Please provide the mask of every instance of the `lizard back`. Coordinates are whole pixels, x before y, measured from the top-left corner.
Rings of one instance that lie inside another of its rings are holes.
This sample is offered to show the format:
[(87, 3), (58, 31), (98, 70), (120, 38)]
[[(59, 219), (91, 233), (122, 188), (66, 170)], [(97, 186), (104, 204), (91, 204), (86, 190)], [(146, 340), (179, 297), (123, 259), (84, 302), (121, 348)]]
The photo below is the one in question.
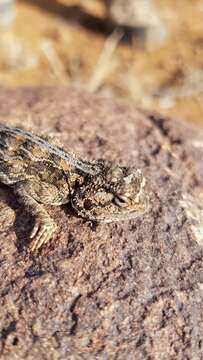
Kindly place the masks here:
[(12, 128), (0, 125), (0, 166), (5, 172), (16, 175), (16, 173), (26, 173), (30, 176), (37, 172), (41, 175), (45, 173), (44, 169), (46, 168), (46, 177), (50, 179), (55, 174), (56, 178), (60, 177), (58, 173), (63, 171), (67, 176), (71, 172), (73, 173), (77, 170), (84, 173), (92, 175), (96, 175), (100, 170), (99, 166), (95, 164), (91, 164), (90, 162), (81, 160), (73, 153), (64, 151), (64, 149), (52, 144), (52, 143), (45, 138), (19, 128)]

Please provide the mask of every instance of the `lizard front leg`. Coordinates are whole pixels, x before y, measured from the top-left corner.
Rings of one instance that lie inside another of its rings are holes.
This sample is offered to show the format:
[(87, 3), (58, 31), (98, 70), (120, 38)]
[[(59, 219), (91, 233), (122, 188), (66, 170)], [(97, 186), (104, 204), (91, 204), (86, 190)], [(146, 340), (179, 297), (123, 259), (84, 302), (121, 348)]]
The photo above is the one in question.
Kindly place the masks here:
[(33, 241), (31, 248), (31, 252), (37, 251), (52, 238), (53, 235), (56, 230), (57, 226), (51, 218), (41, 203), (40, 205), (29, 193), (29, 189), (26, 189), (26, 183), (18, 183), (13, 186), (14, 192), (18, 196), (19, 202), (23, 204), (28, 212), (34, 216), (35, 220), (35, 224), (31, 233), (30, 237)]

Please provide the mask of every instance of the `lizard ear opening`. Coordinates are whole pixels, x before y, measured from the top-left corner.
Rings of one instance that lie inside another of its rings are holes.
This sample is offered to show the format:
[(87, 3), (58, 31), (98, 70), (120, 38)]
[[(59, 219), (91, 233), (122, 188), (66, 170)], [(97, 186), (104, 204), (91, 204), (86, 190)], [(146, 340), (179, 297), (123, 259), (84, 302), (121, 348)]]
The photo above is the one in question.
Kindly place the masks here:
[(93, 206), (93, 204), (91, 200), (87, 198), (87, 199), (84, 200), (84, 208), (87, 210), (91, 210)]

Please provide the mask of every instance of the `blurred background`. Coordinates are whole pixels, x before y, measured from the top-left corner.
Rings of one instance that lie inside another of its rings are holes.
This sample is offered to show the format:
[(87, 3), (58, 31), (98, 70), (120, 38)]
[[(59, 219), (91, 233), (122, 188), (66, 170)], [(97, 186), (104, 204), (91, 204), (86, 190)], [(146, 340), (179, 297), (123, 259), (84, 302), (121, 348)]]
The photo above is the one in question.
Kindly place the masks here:
[(0, 0), (0, 86), (14, 87), (25, 86), (57, 85), (81, 87), (89, 91), (113, 97), (123, 102), (129, 103), (152, 110), (157, 110), (167, 115), (173, 115), (191, 122), (203, 124), (203, 0), (70, 0)]

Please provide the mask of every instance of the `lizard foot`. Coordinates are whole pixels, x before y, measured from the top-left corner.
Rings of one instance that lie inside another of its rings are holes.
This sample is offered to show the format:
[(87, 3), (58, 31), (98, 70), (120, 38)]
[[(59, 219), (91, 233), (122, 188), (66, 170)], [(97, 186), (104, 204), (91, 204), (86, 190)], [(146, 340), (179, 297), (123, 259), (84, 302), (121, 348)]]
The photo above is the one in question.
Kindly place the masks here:
[(30, 238), (34, 240), (33, 244), (31, 247), (31, 252), (35, 252), (39, 251), (41, 247), (49, 241), (52, 237), (57, 228), (57, 226), (53, 221), (51, 218), (42, 216), (40, 218), (40, 216), (36, 219), (34, 227), (30, 236)]

